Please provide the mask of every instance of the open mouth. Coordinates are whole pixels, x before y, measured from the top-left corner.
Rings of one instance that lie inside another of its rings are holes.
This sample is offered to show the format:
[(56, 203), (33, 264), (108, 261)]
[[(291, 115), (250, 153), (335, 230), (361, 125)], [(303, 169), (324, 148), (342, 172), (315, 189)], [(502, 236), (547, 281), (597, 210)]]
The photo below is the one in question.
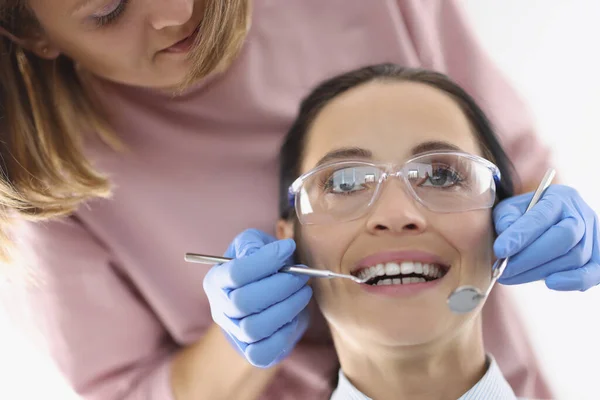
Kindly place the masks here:
[(442, 264), (406, 261), (400, 262), (390, 262), (377, 264), (373, 266), (364, 266), (352, 272), (352, 275), (356, 276), (361, 279), (367, 279), (366, 284), (374, 286), (385, 285), (403, 285), (429, 282), (437, 280), (445, 276), (450, 267)]

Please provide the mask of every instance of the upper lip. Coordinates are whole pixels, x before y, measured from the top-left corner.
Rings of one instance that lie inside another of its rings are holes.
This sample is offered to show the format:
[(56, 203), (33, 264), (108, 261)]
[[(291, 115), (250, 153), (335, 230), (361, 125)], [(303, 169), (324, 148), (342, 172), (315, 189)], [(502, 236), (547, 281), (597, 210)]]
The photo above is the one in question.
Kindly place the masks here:
[(380, 264), (391, 262), (395, 262), (400, 263), (404, 261), (409, 261), (433, 264), (441, 265), (447, 272), (451, 265), (440, 256), (426, 251), (418, 250), (403, 250), (401, 251), (382, 251), (366, 257), (357, 262), (350, 271), (352, 275), (356, 275), (363, 269)]
[(199, 25), (201, 24), (197, 24), (187, 35), (168, 46), (163, 49), (164, 50), (168, 49), (173, 46), (187, 39), (195, 33), (199, 28)]

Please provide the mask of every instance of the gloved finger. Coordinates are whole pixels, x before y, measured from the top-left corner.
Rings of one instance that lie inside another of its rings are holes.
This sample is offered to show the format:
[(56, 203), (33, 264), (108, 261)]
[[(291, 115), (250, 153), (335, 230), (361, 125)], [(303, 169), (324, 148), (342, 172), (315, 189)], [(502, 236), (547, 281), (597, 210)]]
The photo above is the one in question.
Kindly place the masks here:
[(542, 265), (519, 274), (505, 278), (504, 273), (498, 282), (505, 285), (514, 285), (528, 283), (546, 279), (553, 274), (573, 270), (579, 268), (578, 264), (580, 255), (579, 257), (578, 251), (574, 250), (566, 255), (554, 260), (547, 264)]
[[(566, 254), (547, 263), (536, 266), (516, 275), (510, 276), (503, 275), (498, 281), (503, 284), (510, 285), (526, 283), (545, 279), (549, 276), (558, 272), (571, 270), (579, 268), (589, 262), (593, 255), (593, 241), (588, 237), (584, 237), (577, 245)], [(509, 264), (504, 273), (509, 270), (510, 265), (513, 260), (518, 258), (520, 254), (509, 260)]]
[(222, 328), (223, 329), (221, 329), (226, 338), (234, 348), (236, 348), (243, 356), (246, 349), (249, 345), (247, 343), (241, 342), (238, 340), (226, 330)]
[(573, 290), (585, 291), (600, 284), (600, 263), (592, 261), (582, 267), (574, 270), (561, 272), (551, 275), (546, 280), (546, 284), (548, 288), (560, 291), (575, 291)]
[(557, 196), (547, 196), (542, 198), (533, 208), (514, 221), (510, 226), (499, 235), (494, 244), (494, 251), (497, 257), (502, 258), (516, 254), (536, 240), (545, 232), (562, 219), (563, 207), (563, 199)]
[(278, 363), (290, 353), (303, 335), (307, 328), (310, 320), (308, 308), (305, 308), (297, 317), (269, 337), (247, 346), (244, 352), (246, 358), (252, 365), (263, 368), (268, 368)]
[(215, 281), (214, 276), (223, 265), (218, 265), (211, 267), (203, 280), (203, 289), (209, 301), (211, 313), (213, 320), (223, 327), (219, 322), (219, 316), (223, 314), (223, 307), (229, 303), (229, 299), (228, 295), (229, 289), (221, 289)]
[(229, 318), (241, 318), (261, 312), (269, 307), (286, 299), (306, 285), (309, 278), (308, 276), (298, 275), (287, 273), (275, 273), (275, 274), (233, 290), (228, 293), (228, 300), (224, 312)]
[(211, 284), (215, 285), (223, 289), (235, 289), (266, 277), (275, 273), (284, 266), (289, 258), (295, 250), (295, 242), (291, 239), (283, 239), (265, 245), (251, 254), (241, 258), (235, 259), (226, 263), (214, 266), (211, 277)]
[(309, 286), (305, 286), (285, 300), (272, 306), (257, 314), (254, 314), (239, 320), (238, 329), (234, 329), (232, 332), (238, 340), (248, 343), (254, 343), (270, 336), (293, 319), (304, 309), (311, 299), (312, 294), (312, 290)]
[(253, 253), (264, 246), (273, 242), (277, 240), (276, 239), (262, 231), (255, 229), (247, 229), (235, 237), (229, 246), (224, 255), (229, 258), (240, 258)]
[(515, 196), (505, 199), (496, 205), (493, 210), (493, 218), (497, 234), (499, 235), (514, 223), (518, 219), (523, 215), (527, 207), (533, 196), (533, 192), (528, 193)]
[[(511, 257), (507, 267), (502, 276), (505, 279), (524, 273), (530, 270), (548, 269), (546, 264), (553, 260), (562, 259), (564, 267), (579, 267), (585, 264), (590, 259), (592, 250), (590, 238), (584, 238), (586, 228), (583, 220), (578, 217), (571, 217), (562, 220), (555, 225), (551, 227), (532, 243), (517, 254)], [(571, 253), (567, 259), (563, 257)], [(553, 273), (558, 271), (552, 271), (545, 274)]]

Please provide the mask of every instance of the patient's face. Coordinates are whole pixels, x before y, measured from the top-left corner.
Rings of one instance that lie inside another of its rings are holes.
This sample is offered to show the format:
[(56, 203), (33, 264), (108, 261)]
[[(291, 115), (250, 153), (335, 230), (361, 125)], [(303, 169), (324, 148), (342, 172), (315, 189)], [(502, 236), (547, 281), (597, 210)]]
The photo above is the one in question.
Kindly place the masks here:
[[(358, 346), (377, 343), (383, 346), (410, 346), (440, 341), (453, 337), (469, 321), (473, 321), (473, 314), (460, 316), (450, 312), (446, 302), (449, 294), (460, 285), (473, 285), (483, 288), (489, 283), (491, 274), (493, 233), (491, 209), (456, 213), (434, 213), (418, 203), (408, 194), (401, 179), (388, 179), (379, 198), (366, 215), (353, 221), (319, 225), (301, 225), (296, 228), (300, 257), (303, 263), (315, 268), (324, 268), (343, 273), (356, 273), (357, 266), (382, 264), (385, 269), (392, 263), (400, 265), (404, 262), (432, 271), (442, 270), (446, 275), (426, 284), (409, 282), (375, 286), (359, 285), (347, 280), (314, 280), (313, 286), (318, 303), (335, 334)], [(375, 82), (354, 89), (338, 97), (324, 108), (315, 121), (307, 139), (301, 173), (309, 171), (328, 153), (343, 148), (367, 149), (372, 154), (371, 161), (401, 163), (412, 157), (415, 147), (433, 142), (447, 142), (468, 153), (480, 155), (480, 149), (466, 117), (456, 103), (444, 93), (423, 84), (404, 82)]]

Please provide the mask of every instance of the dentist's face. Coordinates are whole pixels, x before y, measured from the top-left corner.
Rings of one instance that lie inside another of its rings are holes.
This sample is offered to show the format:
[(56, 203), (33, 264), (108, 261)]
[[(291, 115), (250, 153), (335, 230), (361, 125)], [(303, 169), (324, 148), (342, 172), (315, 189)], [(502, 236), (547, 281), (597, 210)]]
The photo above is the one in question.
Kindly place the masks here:
[[(193, 46), (195, 39), (207, 34), (198, 28), (204, 26), (205, 11), (211, 6), (222, 7), (226, 4), (246, 10), (248, 0), (238, 0), (234, 6), (230, 0), (172, 0), (168, 1), (150, 0), (27, 0), (27, 5), (34, 15), (42, 30), (35, 29), (35, 41), (45, 44), (45, 58), (54, 58), (61, 54), (66, 55), (87, 71), (106, 79), (131, 85), (160, 88), (176, 88), (192, 73), (196, 74), (192, 57), (201, 51)], [(246, 30), (246, 21), (241, 17), (229, 26), (220, 26), (224, 34), (232, 29)], [(232, 43), (226, 42), (227, 34), (216, 38), (215, 45), (224, 48)]]
[[(489, 283), (493, 258), (492, 246), (494, 234), (490, 209), (457, 213), (434, 213), (415, 201), (407, 192), (403, 182), (397, 179), (389, 179), (385, 184), (381, 195), (366, 215), (353, 221), (328, 224), (296, 226), (296, 233), (302, 262), (312, 267), (329, 269), (346, 274), (358, 274), (360, 270), (369, 267), (388, 269), (406, 263), (420, 274), (419, 279), (392, 279), (377, 285), (358, 285), (346, 280), (315, 280), (313, 284), (317, 301), (335, 334), (358, 346), (368, 343), (377, 343), (383, 346), (418, 345), (454, 337), (475, 314), (458, 316), (450, 312), (446, 302), (449, 294), (460, 285), (473, 285), (483, 289)], [(481, 155), (477, 140), (463, 112), (453, 100), (442, 92), (423, 84), (404, 82), (374, 82), (353, 89), (338, 97), (325, 107), (315, 120), (307, 137), (301, 173), (305, 173), (315, 167), (324, 156), (345, 149), (338, 159), (368, 160), (401, 164), (417, 152), (441, 149), (447, 145), (472, 154)]]

